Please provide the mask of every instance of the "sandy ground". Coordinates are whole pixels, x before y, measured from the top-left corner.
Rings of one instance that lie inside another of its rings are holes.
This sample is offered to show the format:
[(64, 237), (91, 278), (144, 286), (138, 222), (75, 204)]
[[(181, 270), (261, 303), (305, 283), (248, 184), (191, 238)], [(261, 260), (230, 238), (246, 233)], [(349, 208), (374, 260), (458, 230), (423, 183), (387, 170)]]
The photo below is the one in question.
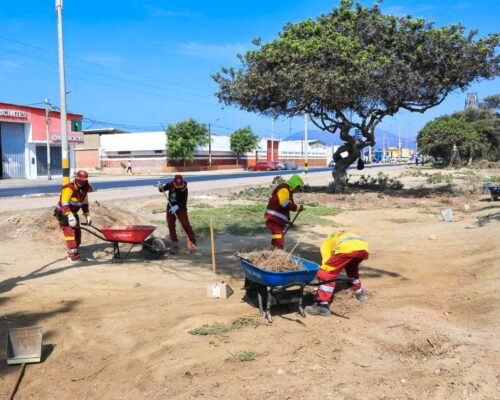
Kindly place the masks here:
[[(129, 260), (112, 264), (109, 246), (84, 234), (83, 253), (94, 260), (78, 268), (66, 261), (62, 237), (47, 209), (0, 212), (0, 358), (0, 399), (7, 396), (20, 367), (6, 367), (3, 346), (8, 328), (33, 325), (44, 327), (44, 362), (28, 366), (15, 399), (347, 399), (500, 399), (499, 288), (500, 249), (499, 204), (486, 201), (488, 195), (477, 193), (466, 198), (415, 192), (392, 195), (356, 191), (353, 195), (302, 194), (300, 199), (314, 201), (344, 209), (333, 219), (336, 224), (361, 234), (370, 244), (370, 256), (361, 269), (363, 284), (369, 296), (369, 302), (360, 305), (348, 290), (338, 293), (331, 309), (337, 314), (329, 318), (308, 316), (305, 320), (289, 309), (276, 310), (272, 326), (258, 318), (258, 311), (242, 300), (242, 274), (234, 251), (268, 246), (267, 236), (247, 237), (217, 236), (216, 241), (219, 278), (228, 282), (236, 293), (227, 300), (206, 299), (206, 285), (212, 281), (209, 240), (202, 238), (196, 254), (183, 253), (156, 261), (146, 261), (133, 249)], [(125, 201), (111, 200), (92, 205), (96, 225), (144, 223), (159, 217), (151, 212), (161, 206), (161, 197), (148, 197)], [(298, 255), (319, 262), (318, 244), (332, 228), (311, 227), (302, 231), (291, 231), (288, 248), (303, 236)], [(190, 330), (216, 322), (227, 323), (247, 317), (247, 325), (219, 336), (189, 335)], [(440, 209), (453, 208), (455, 221), (444, 223), (440, 215)], [(194, 200), (211, 202), (221, 191), (213, 190)], [(239, 361), (241, 352), (253, 352), (253, 361)], [(423, 181), (407, 176), (408, 186), (418, 187)], [(484, 217), (482, 226), (468, 230), (476, 218)], [(465, 200), (471, 204), (468, 212), (460, 211)], [(157, 235), (164, 236), (167, 230), (161, 226)], [(487, 171), (491, 175), (500, 175), (498, 171)]]

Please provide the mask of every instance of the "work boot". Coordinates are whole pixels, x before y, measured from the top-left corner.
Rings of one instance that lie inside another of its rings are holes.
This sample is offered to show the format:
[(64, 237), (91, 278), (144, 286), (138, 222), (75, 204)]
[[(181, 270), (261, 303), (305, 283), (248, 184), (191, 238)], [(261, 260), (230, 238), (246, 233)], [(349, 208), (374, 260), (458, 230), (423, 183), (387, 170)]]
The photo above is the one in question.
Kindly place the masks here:
[(313, 305), (305, 307), (305, 311), (307, 314), (317, 316), (317, 315), (324, 316), (326, 317), (331, 315), (331, 313), (327, 305)]
[(365, 293), (363, 289), (357, 289), (359, 290), (355, 291), (355, 296), (358, 301), (362, 302), (366, 302), (367, 300), (366, 294)]
[(179, 243), (177, 242), (171, 242), (170, 253), (170, 254), (174, 255), (178, 254), (180, 250)]

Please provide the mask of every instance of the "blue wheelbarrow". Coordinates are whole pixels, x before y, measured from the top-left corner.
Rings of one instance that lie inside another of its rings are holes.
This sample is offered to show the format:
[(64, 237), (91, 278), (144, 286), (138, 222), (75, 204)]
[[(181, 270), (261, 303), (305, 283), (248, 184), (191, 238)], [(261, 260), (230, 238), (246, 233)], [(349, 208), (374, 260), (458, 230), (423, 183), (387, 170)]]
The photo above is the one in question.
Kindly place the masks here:
[(500, 182), (486, 182), (484, 186), (490, 191), (492, 201), (496, 201), (497, 200), (499, 195), (500, 195)]
[[(246, 291), (246, 299), (250, 302), (257, 294), (258, 305), (261, 317), (265, 317), (269, 323), (272, 323), (271, 306), (284, 304), (288, 305), (293, 304), (297, 304), (298, 308), (298, 314), (305, 319), (305, 313), (303, 307), (304, 288), (307, 286), (318, 286), (318, 284), (310, 283), (315, 279), (320, 266), (315, 263), (299, 257), (291, 256), (291, 258), (301, 265), (304, 269), (282, 272), (269, 271), (257, 267), (238, 253), (235, 255), (240, 258), (240, 264), (245, 276), (245, 285), (243, 289)], [(329, 281), (321, 282), (324, 283), (336, 281), (352, 282), (349, 278), (336, 278)]]

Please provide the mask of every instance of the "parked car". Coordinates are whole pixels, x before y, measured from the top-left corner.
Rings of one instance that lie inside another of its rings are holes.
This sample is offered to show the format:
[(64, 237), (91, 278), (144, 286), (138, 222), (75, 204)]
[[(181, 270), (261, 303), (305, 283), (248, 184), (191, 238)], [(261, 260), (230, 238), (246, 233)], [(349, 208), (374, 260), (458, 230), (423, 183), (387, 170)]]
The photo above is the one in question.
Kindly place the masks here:
[(282, 162), (276, 161), (271, 162), (275, 165), (277, 170), (285, 170), (286, 168), (284, 163)]
[(329, 164), (328, 162), (328, 166), (329, 168), (333, 168), (335, 167), (335, 163), (334, 160), (330, 160)]
[(289, 170), (297, 170), (298, 168), (298, 164), (296, 162), (290, 161), (285, 161), (283, 162), (284, 166), (284, 169)]
[(255, 164), (248, 166), (248, 170), (251, 171), (267, 171), (276, 170), (278, 169), (276, 165), (272, 162), (259, 162)]

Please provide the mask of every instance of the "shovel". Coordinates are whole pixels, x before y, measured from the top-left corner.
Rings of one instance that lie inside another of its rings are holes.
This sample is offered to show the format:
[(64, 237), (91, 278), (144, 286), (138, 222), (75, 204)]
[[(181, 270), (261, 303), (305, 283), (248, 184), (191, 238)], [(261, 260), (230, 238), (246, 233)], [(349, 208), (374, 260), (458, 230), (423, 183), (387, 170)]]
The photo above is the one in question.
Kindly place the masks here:
[(291, 222), (287, 227), (283, 234), (284, 237), (288, 231), (292, 226), (299, 215), (302, 211), (301, 209), (300, 211), (298, 211)]
[(227, 283), (223, 282), (218, 282), (216, 279), (216, 266), (215, 251), (214, 238), (213, 223), (210, 219), (210, 233), (211, 243), (212, 265), (212, 269), (213, 273), (214, 281), (208, 284), (207, 289), (207, 297), (216, 299), (221, 298), (225, 299), (229, 297), (233, 294), (233, 290)]
[(7, 334), (6, 360), (8, 365), (21, 364), (21, 368), (15, 383), (10, 392), (8, 399), (11, 400), (13, 399), (24, 374), (27, 363), (36, 363), (41, 361), (42, 353), (42, 327), (27, 327), (25, 328), (14, 328), (9, 330)]
[[(187, 248), (188, 251), (193, 251), (197, 249), (196, 245), (192, 242), (186, 234), (186, 238)], [(167, 195), (164, 190), (162, 192), (164, 195), (170, 208), (172, 208), (172, 206), (169, 200)], [(162, 185), (160, 181), (156, 181), (158, 182), (158, 185)]]

